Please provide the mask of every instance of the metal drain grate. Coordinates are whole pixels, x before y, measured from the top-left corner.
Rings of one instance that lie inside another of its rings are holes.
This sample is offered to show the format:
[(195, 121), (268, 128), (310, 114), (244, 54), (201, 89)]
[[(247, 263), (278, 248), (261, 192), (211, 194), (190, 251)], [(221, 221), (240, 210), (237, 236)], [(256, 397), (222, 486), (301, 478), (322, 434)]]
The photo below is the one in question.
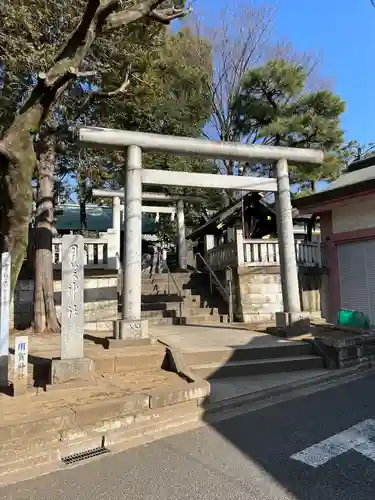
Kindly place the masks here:
[(65, 465), (69, 465), (98, 456), (105, 454), (110, 452), (111, 451), (103, 446), (99, 447), (84, 451), (85, 452), (76, 453), (69, 455), (61, 459), (61, 460)]

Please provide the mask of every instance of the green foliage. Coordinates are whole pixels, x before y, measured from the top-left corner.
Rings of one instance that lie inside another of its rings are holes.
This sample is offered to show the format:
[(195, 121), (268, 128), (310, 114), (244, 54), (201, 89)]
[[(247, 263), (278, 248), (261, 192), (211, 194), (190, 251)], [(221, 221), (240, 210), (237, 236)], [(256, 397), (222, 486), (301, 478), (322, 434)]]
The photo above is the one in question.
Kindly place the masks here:
[(44, 0), (32, 2), (25, 0), (1, 0), (0, 7), (1, 30), (0, 37), (0, 79), (4, 80), (0, 83), (0, 135), (10, 124), (17, 109), (27, 98), (39, 72), (44, 71), (51, 65), (58, 48), (66, 39), (72, 31), (83, 11), (86, 0), (55, 0), (51, 2)]
[(170, 241), (174, 241), (177, 231), (177, 225), (175, 220), (172, 221), (169, 214), (161, 214), (158, 222), (155, 222), (156, 232), (157, 236), (161, 239), (166, 239)]
[[(153, 52), (153, 56), (131, 82), (129, 92), (115, 99), (95, 101), (84, 118), (86, 124), (174, 135), (198, 137), (202, 135), (202, 130), (210, 115), (211, 109), (206, 95), (207, 81), (211, 78), (212, 68), (211, 54), (209, 45), (192, 34), (190, 30), (185, 29), (173, 34), (167, 32), (162, 44), (158, 45)], [(125, 159), (123, 152), (81, 151), (81, 169), (85, 168), (90, 181), (97, 187), (120, 188), (123, 184), (123, 166)], [(180, 171), (218, 173), (214, 162), (200, 158), (175, 157), (161, 153), (143, 155), (143, 165), (147, 168)], [(195, 227), (197, 219), (208, 210), (222, 207), (221, 195), (212, 190), (186, 188), (188, 189), (171, 188), (167, 190), (160, 186), (159, 190), (173, 194), (195, 195), (202, 199), (201, 205), (192, 207), (187, 218), (187, 224)], [(154, 191), (158, 188), (144, 186), (145, 190)]]
[[(291, 169), (291, 180), (296, 183), (336, 178), (344, 166), (343, 147), (344, 136), (340, 126), (340, 118), (345, 109), (345, 104), (340, 97), (327, 90), (320, 90), (313, 92), (306, 92), (305, 85), (307, 75), (302, 67), (283, 60), (271, 60), (267, 64), (248, 71), (241, 84), (241, 92), (233, 107), (238, 131), (251, 142), (292, 147), (315, 148), (324, 150), (326, 154), (323, 166), (308, 166), (302, 165)], [(260, 175), (270, 175), (270, 166), (261, 164), (254, 167)]]
[[(78, 186), (87, 180), (95, 187), (117, 188), (123, 185), (124, 152), (112, 152), (97, 150), (77, 149), (75, 133), (79, 126), (100, 126), (195, 137), (199, 136), (210, 114), (209, 100), (205, 94), (212, 76), (212, 59), (209, 43), (194, 36), (188, 28), (172, 34), (165, 26), (153, 22), (134, 23), (96, 40), (81, 69), (95, 73), (91, 76), (74, 82), (64, 93), (54, 107), (40, 135), (36, 135), (36, 141), (42, 140), (43, 135), (53, 134), (56, 138), (57, 162), (55, 166), (56, 192), (63, 198), (83, 199)], [(53, 2), (38, 0), (31, 5), (27, 0), (4, 0), (0, 5), (0, 17), (5, 20), (0, 37), (0, 134), (7, 129), (16, 111), (29, 95), (38, 73), (49, 68), (62, 43), (66, 42), (84, 10), (87, 0), (57, 0)], [(186, 171), (216, 172), (215, 163), (200, 159), (176, 158), (166, 155), (144, 154), (144, 167)], [(187, 194), (197, 194), (202, 197), (202, 207), (197, 208), (197, 213), (221, 202), (216, 193), (189, 189)], [(129, 81), (124, 91), (111, 96), (101, 95), (119, 89), (128, 77)], [(182, 190), (169, 190), (172, 194)]]

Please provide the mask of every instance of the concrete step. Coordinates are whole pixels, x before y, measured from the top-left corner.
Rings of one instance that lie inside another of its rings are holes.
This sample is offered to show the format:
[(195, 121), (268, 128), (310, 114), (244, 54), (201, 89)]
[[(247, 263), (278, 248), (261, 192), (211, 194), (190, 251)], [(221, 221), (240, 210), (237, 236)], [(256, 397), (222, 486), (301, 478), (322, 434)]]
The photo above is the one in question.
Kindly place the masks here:
[(179, 294), (174, 285), (169, 286), (166, 284), (154, 284), (148, 283), (150, 284), (142, 284), (142, 295), (149, 295), (152, 293), (156, 293), (168, 295), (179, 295)]
[(172, 295), (183, 296), (192, 295), (191, 289), (185, 289), (178, 285), (178, 289), (174, 284), (169, 285), (155, 285), (150, 284), (146, 285), (142, 285), (142, 295)]
[(226, 314), (227, 312), (224, 308), (212, 307), (200, 307), (200, 303), (192, 304), (186, 304), (181, 302), (179, 303), (171, 303), (148, 304), (142, 305), (142, 313), (157, 312), (163, 313), (165, 317), (205, 315), (209, 315)]
[(141, 304), (142, 311), (166, 311), (175, 310), (179, 311), (181, 305), (183, 309), (188, 315), (191, 310), (193, 315), (200, 309), (205, 310), (214, 311), (218, 312), (219, 309), (223, 309), (214, 303), (209, 305), (206, 301), (193, 301), (189, 300), (170, 302), (166, 302), (162, 301), (155, 302), (147, 302)]
[(228, 323), (228, 315), (224, 314), (214, 314), (212, 315), (196, 315), (187, 317), (179, 318), (175, 318), (178, 322), (181, 318), (181, 322), (176, 324), (196, 325), (203, 324), (227, 323)]
[(145, 311), (160, 311), (179, 310), (180, 306), (185, 303), (182, 301), (171, 302), (167, 301), (168, 302), (162, 301), (164, 302), (149, 302), (143, 303), (141, 304), (141, 308), (142, 312)]
[(192, 278), (188, 275), (177, 276), (173, 275), (173, 279), (172, 277), (168, 277), (168, 275), (161, 275), (161, 277), (158, 276), (150, 278), (142, 278), (142, 285), (147, 285), (151, 284), (164, 285), (175, 282), (179, 285), (181, 286), (190, 283), (192, 283)]
[(251, 346), (251, 345), (232, 348), (201, 349), (185, 351), (183, 356), (185, 361), (189, 366), (213, 363), (220, 365), (228, 362), (249, 361), (253, 360), (270, 359), (311, 355), (313, 354), (312, 346), (308, 343), (291, 343), (289, 344), (280, 344), (280, 346)]
[[(153, 325), (157, 326), (164, 325), (174, 325), (174, 318), (168, 318), (161, 317), (157, 318), (153, 317), (155, 318), (147, 318), (149, 327), (152, 327)], [(152, 334), (152, 331), (149, 332)]]
[(243, 361), (232, 361), (228, 362), (223, 365), (216, 363), (209, 363), (192, 366), (192, 371), (204, 379), (233, 377), (287, 372), (299, 370), (308, 370), (324, 368), (323, 358), (311, 355), (309, 356), (289, 357), (262, 359)]
[[(166, 303), (170, 302), (175, 303), (177, 303), (181, 301), (181, 299), (179, 295), (174, 293), (172, 293), (168, 295), (166, 294), (162, 294), (142, 295), (141, 300), (142, 304)], [(185, 300), (190, 300), (193, 302), (201, 299), (199, 295), (193, 296), (190, 295), (188, 299), (187, 296)]]
[(150, 310), (152, 311), (142, 311), (141, 314), (141, 318), (144, 319), (159, 318), (168, 317), (163, 314), (167, 311), (154, 310)]
[[(174, 307), (172, 302), (168, 304), (153, 304), (152, 308), (146, 307), (147, 308), (142, 307), (142, 318), (163, 317), (177, 317), (184, 316), (193, 318), (197, 316), (202, 317), (207, 317), (208, 319), (222, 315), (226, 315), (226, 312), (216, 307), (199, 307), (199, 304), (189, 306), (185, 304), (181, 304), (181, 309), (180, 307), (180, 303), (176, 303)], [(155, 307), (159, 305), (161, 307)]]
[(194, 325), (207, 324), (228, 323), (228, 315), (223, 314), (219, 315), (193, 315), (188, 317), (184, 316), (182, 318), (176, 317), (172, 317), (156, 316), (148, 317), (148, 324), (152, 326), (153, 325)]
[(142, 286), (142, 297), (149, 297), (155, 296), (159, 297), (162, 296), (166, 297), (171, 296), (175, 296), (179, 297), (181, 293), (182, 297), (199, 296), (201, 295), (199, 293), (195, 293), (190, 289), (184, 289), (180, 287), (177, 291), (175, 287), (157, 287), (151, 286)]
[[(170, 294), (143, 294), (141, 299), (142, 305), (163, 304), (171, 303), (174, 304), (179, 304), (181, 301), (181, 297), (177, 294)], [(183, 299), (184, 304), (188, 306), (193, 305), (199, 304), (199, 307), (219, 307), (222, 301), (213, 296), (210, 300), (202, 298), (199, 294), (195, 295), (190, 295), (185, 293)]]
[[(152, 281), (150, 280), (157, 281), (166, 281), (171, 278), (170, 277), (168, 273), (154, 274), (150, 278), (148, 274), (144, 273), (142, 276), (142, 281)], [(193, 276), (196, 276), (196, 274), (191, 272), (183, 272), (177, 273), (179, 272), (175, 273), (171, 273), (174, 279), (190, 279), (192, 275)]]
[[(191, 317), (200, 316), (208, 316), (206, 317), (216, 316), (220, 314), (219, 309), (212, 307), (202, 308), (198, 306), (194, 307), (187, 307), (185, 304), (182, 310), (183, 316)], [(165, 310), (164, 313), (165, 316), (174, 316), (180, 314), (179, 308), (171, 310)]]
[(136, 347), (127, 347), (123, 349), (112, 349), (91, 357), (94, 361), (96, 374), (101, 375), (111, 373), (146, 370), (159, 370), (162, 365), (165, 354), (165, 347), (159, 344), (151, 346), (143, 346), (141, 349)]
[[(192, 282), (182, 283), (181, 285), (183, 289), (188, 289), (200, 291), (204, 291), (206, 293), (210, 293), (210, 289), (209, 284), (202, 280), (202, 282)], [(213, 287), (213, 290), (215, 290), (215, 287)]]

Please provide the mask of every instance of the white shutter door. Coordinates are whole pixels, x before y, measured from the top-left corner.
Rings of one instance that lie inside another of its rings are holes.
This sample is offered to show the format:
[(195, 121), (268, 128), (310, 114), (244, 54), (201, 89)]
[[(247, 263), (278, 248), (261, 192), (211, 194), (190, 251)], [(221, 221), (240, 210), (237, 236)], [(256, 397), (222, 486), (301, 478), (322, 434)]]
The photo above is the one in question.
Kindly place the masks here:
[(369, 292), (367, 278), (367, 268), (366, 257), (367, 251), (366, 244), (369, 242), (363, 241), (364, 242), (347, 243), (338, 245), (338, 252), (341, 299), (341, 308), (356, 310), (361, 312), (371, 317), (371, 309), (369, 297)]
[(369, 298), (370, 310), (370, 316), (369, 314), (371, 324), (374, 325), (375, 323), (375, 240), (366, 241), (366, 263), (367, 281)]

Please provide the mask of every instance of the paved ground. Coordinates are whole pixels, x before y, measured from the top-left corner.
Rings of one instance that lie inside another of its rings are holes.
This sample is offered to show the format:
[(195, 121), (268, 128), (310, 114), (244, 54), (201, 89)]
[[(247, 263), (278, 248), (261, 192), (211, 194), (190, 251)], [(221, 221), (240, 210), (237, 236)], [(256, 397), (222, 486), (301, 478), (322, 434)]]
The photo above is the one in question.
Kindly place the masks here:
[(280, 338), (261, 332), (224, 325), (208, 326), (209, 325), (199, 326), (192, 325), (170, 326), (153, 326), (151, 331), (152, 335), (169, 344), (184, 351), (195, 350), (199, 347), (199, 350), (209, 350), (226, 347), (233, 348), (244, 346), (246, 345), (254, 347), (271, 347), (283, 343), (296, 342)]
[[(238, 324), (230, 325), (221, 324), (213, 326), (207, 325), (202, 326), (196, 325), (188, 325), (152, 327), (152, 334), (164, 342), (186, 353), (220, 350), (224, 348), (234, 349), (246, 346), (251, 347), (273, 347), (287, 343), (301, 343), (294, 340), (288, 340), (270, 335), (263, 332), (249, 329), (249, 325), (242, 326)], [(293, 372), (268, 374), (257, 376), (235, 377), (210, 380), (211, 386), (211, 392), (210, 401), (213, 403), (250, 394), (284, 385), (303, 381), (328, 374), (329, 370), (323, 369), (305, 370)]]
[[(69, 469), (27, 482), (0, 489), (0, 498), (7, 500), (158, 500), (162, 499), (195, 500), (323, 500), (369, 500), (375, 498), (375, 455), (371, 453), (371, 443), (367, 442), (366, 453), (371, 458), (364, 457), (363, 434), (360, 451), (349, 451), (315, 468), (295, 460), (291, 456), (358, 423), (375, 417), (374, 374), (370, 376), (320, 392), (308, 393), (295, 399), (283, 402), (192, 431)], [(338, 446), (331, 442), (324, 452), (339, 455), (348, 443), (342, 439)]]
[(282, 386), (298, 383), (310, 382), (329, 375), (330, 374), (336, 374), (337, 370), (318, 369), (314, 370), (305, 370), (289, 372), (237, 377), (219, 378), (210, 380), (211, 388), (211, 393), (209, 398), (211, 403), (221, 402), (233, 398), (237, 398), (246, 395), (255, 394), (265, 390), (272, 389)]

